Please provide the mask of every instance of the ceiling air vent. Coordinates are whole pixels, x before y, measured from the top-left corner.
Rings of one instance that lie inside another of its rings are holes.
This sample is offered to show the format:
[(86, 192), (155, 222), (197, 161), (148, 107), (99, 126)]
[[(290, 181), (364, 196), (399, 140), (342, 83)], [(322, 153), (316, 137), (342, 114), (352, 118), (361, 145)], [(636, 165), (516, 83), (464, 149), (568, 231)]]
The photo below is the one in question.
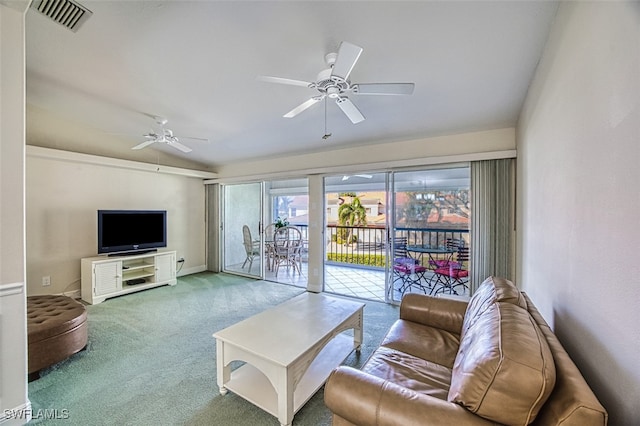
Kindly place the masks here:
[(39, 12), (72, 31), (76, 32), (79, 28), (93, 13), (85, 7), (73, 1), (67, 0), (35, 0), (32, 4), (32, 8), (34, 8)]

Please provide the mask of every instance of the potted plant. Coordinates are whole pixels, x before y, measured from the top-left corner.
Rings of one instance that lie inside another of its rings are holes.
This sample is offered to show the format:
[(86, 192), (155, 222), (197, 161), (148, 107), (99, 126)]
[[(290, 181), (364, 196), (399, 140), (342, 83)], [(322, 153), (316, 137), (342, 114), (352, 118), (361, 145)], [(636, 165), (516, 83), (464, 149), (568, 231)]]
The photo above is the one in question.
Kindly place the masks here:
[(278, 229), (287, 226), (289, 226), (289, 222), (287, 218), (284, 218), (278, 217), (275, 222), (275, 228)]

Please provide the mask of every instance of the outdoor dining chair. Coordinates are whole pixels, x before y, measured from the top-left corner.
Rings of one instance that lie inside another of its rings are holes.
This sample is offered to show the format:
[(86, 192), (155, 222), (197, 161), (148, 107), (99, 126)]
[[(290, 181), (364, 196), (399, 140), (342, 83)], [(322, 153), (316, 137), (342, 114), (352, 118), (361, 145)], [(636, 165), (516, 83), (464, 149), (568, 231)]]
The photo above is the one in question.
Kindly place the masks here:
[(460, 295), (459, 291), (466, 292), (468, 288), (469, 273), (467, 264), (469, 260), (469, 248), (465, 246), (457, 248), (455, 259), (449, 262), (444, 266), (436, 268), (433, 272), (435, 281), (434, 286), (432, 290), (432, 294), (444, 293), (448, 291), (451, 294)]
[[(453, 238), (447, 238), (445, 242), (445, 248), (451, 251), (451, 254), (458, 252), (460, 247), (465, 247), (466, 243), (463, 239)], [(447, 256), (446, 258), (429, 259), (429, 268), (434, 269), (448, 267), (453, 260), (451, 256)]]
[(264, 227), (263, 236), (265, 247), (265, 257), (266, 265), (268, 270), (272, 270), (274, 265), (274, 259), (275, 255), (274, 250), (274, 236), (276, 229), (275, 223), (271, 223)]
[(407, 237), (395, 237), (393, 243), (393, 288), (398, 280), (401, 283), (398, 290), (402, 295), (413, 287), (417, 288), (426, 294), (428, 289), (421, 283), (426, 280), (425, 275), (427, 268), (419, 263), (419, 261), (409, 256), (407, 248)]
[(301, 254), (303, 243), (301, 231), (297, 227), (291, 226), (286, 226), (276, 229), (274, 234), (273, 247), (273, 267), (275, 270), (275, 276), (277, 277), (280, 266), (284, 265), (288, 268), (293, 267), (293, 272), (301, 273)]
[(248, 261), (249, 267), (248, 271), (251, 272), (251, 269), (254, 258), (259, 257), (260, 255), (260, 241), (252, 239), (250, 228), (246, 225), (243, 225), (242, 231), (243, 233), (243, 245), (245, 250), (246, 256), (245, 260), (242, 266), (243, 270)]

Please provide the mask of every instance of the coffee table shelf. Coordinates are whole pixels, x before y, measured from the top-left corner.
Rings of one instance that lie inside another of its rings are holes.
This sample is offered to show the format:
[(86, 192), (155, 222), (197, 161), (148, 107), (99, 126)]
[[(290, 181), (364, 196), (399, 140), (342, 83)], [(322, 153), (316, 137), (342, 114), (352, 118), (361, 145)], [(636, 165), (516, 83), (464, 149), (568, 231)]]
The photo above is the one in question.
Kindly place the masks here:
[[(277, 306), (215, 333), (217, 361), (217, 383), (221, 394), (225, 395), (229, 390), (277, 417), (282, 425), (290, 425), (295, 414), (324, 383), (333, 369), (340, 365), (353, 350), (360, 350), (363, 334), (363, 303), (322, 294), (304, 293)], [(243, 361), (243, 365), (231, 372), (231, 361)], [(353, 335), (348, 335), (347, 330), (353, 330)]]
[[(294, 413), (298, 411), (323, 385), (332, 370), (341, 364), (353, 350), (353, 338), (342, 334), (335, 337), (320, 353), (314, 360), (297, 385), (294, 392)], [(250, 364), (245, 364), (231, 372), (231, 380), (225, 384), (226, 388), (235, 393), (274, 416), (278, 417), (278, 395), (267, 377), (259, 370)]]

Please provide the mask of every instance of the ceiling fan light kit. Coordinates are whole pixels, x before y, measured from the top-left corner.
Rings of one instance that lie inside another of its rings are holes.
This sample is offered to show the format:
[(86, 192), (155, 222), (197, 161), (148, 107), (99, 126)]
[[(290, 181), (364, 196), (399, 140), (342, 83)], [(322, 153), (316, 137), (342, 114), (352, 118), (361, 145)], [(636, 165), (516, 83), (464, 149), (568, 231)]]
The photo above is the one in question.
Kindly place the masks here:
[(350, 83), (349, 76), (363, 51), (361, 47), (342, 41), (337, 53), (330, 53), (325, 56), (325, 60), (329, 68), (323, 70), (317, 75), (315, 83), (278, 77), (264, 76), (258, 78), (263, 81), (280, 84), (302, 86), (317, 90), (320, 94), (310, 98), (284, 115), (285, 118), (292, 118), (314, 105), (325, 98), (334, 99), (337, 105), (353, 124), (360, 123), (366, 119), (357, 107), (346, 94), (367, 95), (409, 95), (413, 93), (415, 83)]

